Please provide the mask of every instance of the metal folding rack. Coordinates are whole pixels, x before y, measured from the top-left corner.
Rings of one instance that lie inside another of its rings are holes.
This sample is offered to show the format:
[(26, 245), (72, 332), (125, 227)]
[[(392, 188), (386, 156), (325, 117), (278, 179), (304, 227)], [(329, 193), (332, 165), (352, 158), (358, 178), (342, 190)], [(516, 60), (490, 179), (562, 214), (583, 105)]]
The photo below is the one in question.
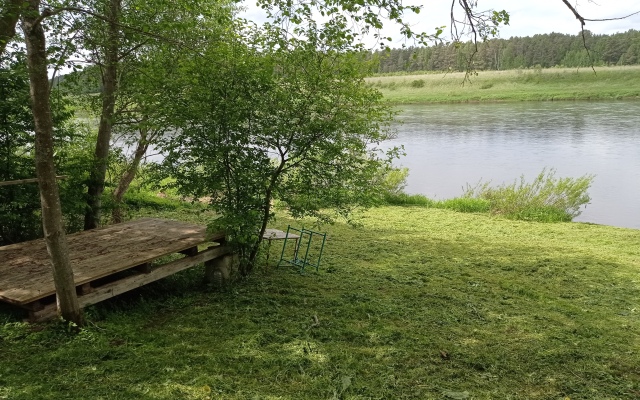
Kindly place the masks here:
[[(293, 228), (289, 224), (285, 237), (281, 255), (277, 267), (288, 264), (299, 268), (300, 273), (304, 272), (305, 267), (314, 267), (318, 271), (320, 264), (323, 251), (326, 240), (326, 233), (322, 233), (302, 228), (302, 229)], [(286, 259), (285, 252), (289, 242), (293, 242), (294, 250), (292, 259)], [(317, 252), (317, 257), (314, 256)], [(316, 244), (315, 247), (311, 245)]]

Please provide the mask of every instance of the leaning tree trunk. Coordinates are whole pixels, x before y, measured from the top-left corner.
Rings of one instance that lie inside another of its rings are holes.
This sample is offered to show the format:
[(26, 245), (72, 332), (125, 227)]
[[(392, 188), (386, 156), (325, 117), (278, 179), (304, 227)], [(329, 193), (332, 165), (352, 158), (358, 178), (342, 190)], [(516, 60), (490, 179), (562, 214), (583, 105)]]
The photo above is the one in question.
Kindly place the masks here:
[(30, 94), (35, 125), (35, 147), (36, 169), (39, 186), (42, 211), (43, 226), (46, 244), (50, 258), (57, 297), (58, 311), (65, 320), (71, 321), (80, 326), (84, 323), (78, 302), (65, 233), (63, 227), (63, 219), (54, 162), (53, 124), (49, 98), (49, 83), (47, 71), (47, 59), (44, 29), (36, 20), (39, 14), (40, 0), (27, 0), (28, 7), (24, 14), (22, 28), (24, 33), (27, 50), (27, 61), (30, 83)]
[(85, 215), (84, 229), (86, 230), (98, 227), (101, 219), (101, 198), (104, 190), (110, 145), (117, 87), (117, 79), (119, 44), (119, 27), (118, 23), (121, 7), (121, 0), (110, 0), (107, 14), (109, 18), (107, 36), (107, 42), (105, 46), (105, 68), (102, 80), (103, 80), (102, 108), (93, 163), (88, 184), (87, 209)]
[(136, 174), (141, 161), (145, 154), (149, 146), (146, 131), (140, 129), (140, 137), (134, 154), (134, 158), (123, 174), (113, 195), (114, 203), (114, 207), (112, 211), (112, 223), (122, 223), (122, 202), (124, 195), (128, 189)]

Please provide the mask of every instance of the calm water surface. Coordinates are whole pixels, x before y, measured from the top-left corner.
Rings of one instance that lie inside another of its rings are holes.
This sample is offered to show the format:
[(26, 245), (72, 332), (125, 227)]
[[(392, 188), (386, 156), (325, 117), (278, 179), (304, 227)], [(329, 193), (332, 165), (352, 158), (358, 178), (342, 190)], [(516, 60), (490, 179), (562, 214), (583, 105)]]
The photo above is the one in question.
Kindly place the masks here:
[(466, 183), (475, 184), (481, 179), (495, 184), (510, 183), (523, 174), (530, 181), (545, 167), (556, 169), (558, 177), (577, 177), (587, 174), (597, 175), (589, 192), (592, 198), (591, 202), (575, 220), (624, 227), (640, 229), (640, 101), (616, 101), (612, 102), (534, 102), (483, 104), (415, 105), (401, 107), (397, 138), (390, 142), (394, 145), (404, 145), (406, 154), (397, 164), (408, 167), (410, 171), (406, 192), (419, 193), (432, 198), (443, 199), (460, 196)]

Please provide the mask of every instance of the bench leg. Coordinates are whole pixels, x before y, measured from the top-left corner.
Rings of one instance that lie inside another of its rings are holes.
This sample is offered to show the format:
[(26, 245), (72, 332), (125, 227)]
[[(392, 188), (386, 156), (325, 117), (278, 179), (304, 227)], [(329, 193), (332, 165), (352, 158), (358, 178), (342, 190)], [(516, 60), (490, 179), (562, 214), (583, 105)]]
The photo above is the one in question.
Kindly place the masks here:
[(204, 276), (205, 283), (212, 284), (217, 289), (222, 289), (228, 285), (230, 281), (232, 271), (238, 260), (237, 255), (227, 255), (205, 262), (205, 278)]

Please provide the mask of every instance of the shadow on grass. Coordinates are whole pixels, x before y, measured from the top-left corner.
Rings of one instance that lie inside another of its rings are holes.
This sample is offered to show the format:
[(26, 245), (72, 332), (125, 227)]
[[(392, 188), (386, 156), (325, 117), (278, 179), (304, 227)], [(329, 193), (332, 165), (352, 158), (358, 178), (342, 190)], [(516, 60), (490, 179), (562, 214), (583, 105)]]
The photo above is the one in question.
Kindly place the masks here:
[[(565, 227), (541, 227), (477, 217), (461, 218), (459, 214), (427, 212), (434, 219), (421, 228), (405, 210), (402, 215), (355, 230), (341, 223), (328, 228), (329, 239), (320, 272), (301, 275), (291, 268), (260, 270), (225, 293), (215, 293), (200, 284), (202, 271), (195, 268), (91, 308), (93, 323), (78, 336), (68, 336), (59, 325), (51, 324), (36, 332), (22, 324), (5, 324), (0, 337), (0, 397), (21, 398), (91, 397), (172, 399), (317, 398), (442, 398), (442, 392), (469, 392), (473, 398), (635, 398), (640, 391), (639, 353), (640, 321), (635, 308), (640, 291), (636, 280), (624, 279), (636, 266), (615, 260), (614, 254), (582, 251), (580, 245), (564, 244)], [(565, 230), (578, 235), (572, 226)]]

